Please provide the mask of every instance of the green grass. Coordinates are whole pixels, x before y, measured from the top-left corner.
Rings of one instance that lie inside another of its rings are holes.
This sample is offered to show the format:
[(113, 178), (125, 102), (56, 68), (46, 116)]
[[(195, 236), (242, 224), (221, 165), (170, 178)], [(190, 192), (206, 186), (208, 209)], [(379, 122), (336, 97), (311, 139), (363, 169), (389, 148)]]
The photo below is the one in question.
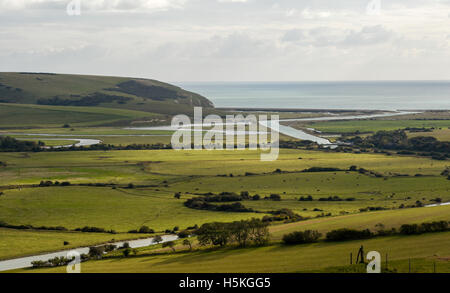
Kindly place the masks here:
[(10, 224), (31, 224), (35, 226), (61, 226), (71, 229), (87, 226), (92, 226), (124, 232), (146, 225), (158, 231), (162, 231), (178, 226), (183, 229), (196, 224), (200, 225), (206, 222), (216, 221), (230, 221), (254, 217), (254, 213), (234, 213), (203, 211), (198, 211), (184, 207), (183, 200), (177, 200), (170, 194), (152, 189), (142, 190), (117, 189), (94, 187), (52, 187), (50, 188), (28, 188), (20, 190), (6, 190), (0, 198), (0, 220)]
[(428, 136), (434, 137), (440, 141), (450, 141), (450, 129), (448, 128), (445, 128), (441, 129), (436, 129), (431, 132), (410, 132), (408, 133), (408, 137)]
[(45, 146), (49, 147), (56, 146), (62, 146), (71, 145), (79, 143), (79, 141), (73, 140), (54, 139), (48, 139), (42, 138), (44, 139), (39, 139), (31, 138), (33, 139), (28, 138), (24, 137), (26, 138), (21, 138), (20, 140), (30, 141), (37, 142), (35, 143), (41, 142), (45, 144)]
[[(450, 273), (450, 262), (447, 258), (431, 257), (426, 258), (411, 258), (392, 261), (388, 259), (387, 265), (385, 259), (382, 261), (381, 272), (384, 273)], [(367, 266), (364, 264), (354, 264), (352, 265), (325, 268), (325, 269), (301, 271), (301, 273), (367, 273)]]
[[(148, 273), (279, 273), (319, 270), (329, 267), (345, 266), (349, 264), (349, 255), (351, 251), (355, 255), (362, 244), (367, 252), (374, 250), (380, 252), (383, 259), (387, 252), (391, 261), (404, 260), (410, 258), (426, 258), (435, 256), (447, 258), (450, 254), (450, 232), (441, 233), (425, 234), (417, 236), (403, 236), (383, 237), (367, 240), (332, 243), (321, 242), (313, 244), (289, 246), (275, 245), (257, 248), (235, 249), (219, 249), (210, 251), (204, 250), (190, 253), (186, 252), (148, 256), (141, 256), (129, 258), (116, 258), (97, 261), (90, 261), (82, 264), (81, 271), (87, 273), (114, 273), (125, 272)], [(52, 269), (22, 270), (22, 272), (65, 272), (65, 268), (50, 268)]]
[(28, 105), (22, 104), (10, 104), (0, 103), (0, 122), (1, 128), (34, 127), (61, 127), (65, 124), (69, 124), (73, 126), (93, 126), (117, 123), (121, 121), (127, 121), (136, 119), (140, 119), (148, 117), (157, 117), (157, 114), (148, 113), (144, 112), (129, 110), (94, 107), (81, 107), (59, 106)]
[[(0, 259), (8, 259), (49, 252), (93, 245), (108, 242), (114, 240), (115, 241), (126, 240), (139, 237), (144, 235), (128, 234), (118, 234), (94, 233), (68, 232), (47, 231), (17, 230), (0, 228)], [(69, 245), (64, 245), (64, 241), (68, 241)]]
[[(249, 191), (251, 195), (258, 193), (263, 197), (275, 193), (281, 194), (282, 201), (277, 202), (265, 200), (255, 201), (243, 201), (244, 205), (259, 211), (269, 211), (288, 207), (303, 216), (314, 217), (324, 212), (335, 215), (358, 212), (360, 208), (372, 206), (391, 208), (406, 205), (413, 205), (418, 200), (426, 204), (437, 197), (449, 202), (450, 181), (439, 175), (447, 163), (422, 158), (402, 157), (392, 157), (377, 155), (344, 154), (283, 150), (279, 160), (270, 164), (259, 161), (258, 153), (253, 151), (233, 152), (207, 152), (162, 150), (156, 151), (63, 152), (41, 153), (14, 153), (0, 154), (0, 160), (8, 165), (0, 169), (0, 185), (38, 184), (41, 180), (66, 181), (73, 183), (108, 183), (125, 185), (131, 182), (138, 185), (154, 185), (158, 187), (128, 190), (99, 187), (60, 187), (4, 190), (4, 195), (0, 197), (0, 219), (12, 224), (58, 225), (62, 221), (69, 229), (88, 225), (124, 231), (148, 224), (155, 229), (170, 229), (177, 225), (183, 227), (215, 220), (227, 221), (249, 217), (256, 214), (218, 213), (192, 210), (183, 206), (183, 201), (197, 193), (211, 192), (216, 193)], [(338, 172), (269, 174), (253, 176), (236, 176), (248, 170), (252, 172), (269, 172), (278, 167), (284, 170), (301, 170), (312, 166), (347, 167), (353, 164), (376, 171), (397, 168), (397, 172), (414, 174), (418, 172), (430, 175), (421, 177), (390, 177), (386, 180), (358, 174), (354, 172)], [(336, 195), (342, 198), (354, 197), (356, 201), (330, 202), (316, 199)], [(302, 202), (297, 198), (311, 194), (316, 201)], [(175, 192), (182, 192), (182, 200), (177, 200), (172, 197)], [(219, 177), (215, 175), (234, 173), (235, 177)], [(72, 219), (66, 219), (66, 215), (71, 215)], [(181, 216), (173, 217), (174, 212)], [(313, 209), (318, 208), (322, 210), (317, 212)]]
[(384, 130), (390, 130), (403, 129), (408, 127), (427, 128), (446, 128), (450, 127), (450, 120), (360, 120), (356, 121), (340, 121), (318, 122), (310, 122), (308, 126), (323, 132), (340, 133), (354, 132), (358, 131), (363, 132), (374, 132)]
[[(10, 132), (17, 133), (16, 136), (20, 136), (20, 133), (29, 134), (50, 134), (70, 136), (77, 135), (82, 136), (86, 135), (95, 137), (104, 135), (108, 136), (113, 135), (172, 135), (174, 131), (156, 130), (151, 130), (129, 129), (113, 127), (71, 127), (69, 128), (57, 127), (55, 128), (49, 128), (27, 129), (1, 130), (0, 129), (0, 133), (6, 133)], [(145, 115), (150, 115), (146, 113)]]
[(416, 208), (370, 212), (334, 217), (320, 218), (286, 224), (272, 226), (270, 230), (274, 241), (280, 241), (283, 235), (296, 231), (313, 230), (317, 230), (324, 235), (331, 230), (342, 228), (365, 229), (369, 229), (373, 231), (377, 231), (376, 225), (380, 223), (384, 225), (385, 229), (398, 228), (404, 224), (410, 224), (437, 221), (450, 221), (450, 206), (448, 206), (421, 208)]
[[(0, 100), (11, 103), (28, 104), (36, 104), (39, 99), (47, 99), (57, 97), (67, 100), (77, 100), (95, 93), (100, 93), (108, 95), (126, 97), (130, 99), (124, 103), (120, 104), (114, 101), (100, 104), (100, 106), (110, 108), (135, 110), (154, 113), (173, 114), (178, 114), (191, 112), (193, 106), (202, 106), (206, 108), (212, 107), (210, 102), (205, 98), (197, 94), (186, 91), (176, 86), (154, 80), (144, 79), (135, 79), (124, 77), (92, 76), (88, 75), (40, 74), (0, 73)], [(119, 84), (124, 82), (132, 83), (130, 90), (125, 93), (119, 89)], [(146, 98), (144, 93), (153, 92), (155, 99)], [(41, 123), (38, 119), (34, 121)], [(96, 108), (96, 106), (90, 108)]]
[[(274, 162), (260, 162), (260, 151), (189, 151), (155, 150), (151, 151), (100, 151), (78, 152), (10, 153), (0, 153), (0, 161), (6, 162), (7, 167), (0, 167), (0, 185), (4, 186), (0, 198), (0, 220), (13, 224), (30, 224), (36, 226), (62, 226), (72, 229), (88, 225), (125, 232), (146, 225), (158, 231), (162, 231), (178, 226), (182, 229), (197, 224), (216, 221), (228, 222), (253, 217), (261, 217), (265, 214), (247, 213), (233, 213), (202, 211), (186, 208), (182, 202), (200, 192), (247, 191), (265, 196), (277, 192), (283, 199), (278, 202), (266, 200), (241, 202), (246, 206), (261, 211), (289, 208), (304, 216), (314, 217), (321, 213), (312, 210), (319, 207), (325, 213), (332, 213), (334, 217), (316, 218), (306, 221), (271, 227), (274, 241), (279, 241), (286, 232), (308, 229), (317, 229), (322, 232), (341, 227), (374, 228), (379, 222), (388, 227), (397, 227), (402, 224), (436, 220), (449, 220), (449, 206), (432, 208), (421, 208), (363, 213), (357, 213), (359, 209), (370, 206), (397, 207), (401, 204), (409, 205), (418, 200), (428, 204), (432, 198), (440, 197), (445, 201), (450, 201), (450, 181), (440, 175), (447, 165), (446, 161), (435, 161), (425, 158), (390, 156), (375, 154), (354, 154), (296, 150), (281, 150), (279, 159)], [(131, 189), (104, 187), (85, 187), (79, 186), (5, 189), (7, 185), (38, 184), (41, 180), (68, 181), (74, 183), (112, 183), (125, 185), (131, 182), (138, 185), (152, 185), (156, 186)], [(370, 177), (353, 172), (287, 173), (271, 173), (277, 168), (288, 171), (296, 171), (316, 166), (346, 168), (354, 165), (385, 174), (388, 179)], [(65, 234), (49, 234), (48, 239), (42, 238), (45, 251), (61, 248), (61, 240)], [(355, 202), (318, 202), (317, 198), (336, 195), (342, 198), (355, 197)], [(298, 197), (311, 194), (316, 200), (312, 202), (299, 202)], [(27, 236), (23, 234), (8, 242), (10, 244), (26, 242)], [(395, 177), (394, 173), (413, 175), (417, 173), (428, 175), (420, 177)], [(15, 255), (34, 252), (30, 249), (11, 253)], [(173, 197), (175, 192), (182, 192), (182, 197), (179, 201)], [(242, 176), (246, 172), (259, 173), (254, 176)], [(221, 177), (216, 175), (231, 173), (233, 177)], [(79, 239), (77, 243), (85, 243), (85, 239)], [(339, 216), (343, 211), (351, 214)], [(55, 242), (49, 241), (55, 235)], [(343, 265), (337, 262), (331, 266)], [(291, 266), (289, 270), (298, 270)], [(214, 254), (207, 258), (214, 259)]]

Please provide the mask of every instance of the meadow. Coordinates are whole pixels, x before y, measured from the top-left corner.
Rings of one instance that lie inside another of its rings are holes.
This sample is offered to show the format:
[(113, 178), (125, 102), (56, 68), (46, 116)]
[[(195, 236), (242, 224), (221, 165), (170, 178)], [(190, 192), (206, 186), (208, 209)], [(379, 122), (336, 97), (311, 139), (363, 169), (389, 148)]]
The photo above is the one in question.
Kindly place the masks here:
[[(388, 227), (397, 227), (402, 224), (436, 220), (449, 220), (449, 207), (396, 209), (402, 204), (408, 206), (420, 201), (424, 204), (433, 203), (432, 199), (439, 197), (443, 201), (450, 201), (450, 181), (439, 174), (448, 166), (445, 161), (403, 156), (388, 156), (381, 154), (358, 154), (282, 149), (278, 160), (274, 162), (260, 162), (260, 151), (185, 151), (163, 150), (141, 151), (86, 151), (27, 153), (0, 153), (0, 160), (7, 165), (0, 168), (0, 185), (3, 193), (0, 197), (0, 220), (13, 225), (54, 226), (63, 226), (69, 229), (92, 226), (116, 230), (118, 234), (111, 235), (88, 233), (66, 232), (1, 230), (4, 245), (0, 252), (0, 257), (5, 258), (63, 248), (63, 240), (74, 246), (83, 246), (118, 239), (131, 239), (137, 236), (125, 232), (146, 225), (160, 233), (173, 228), (185, 229), (190, 226), (216, 221), (228, 222), (255, 217), (260, 218), (272, 210), (287, 208), (311, 220), (271, 226), (272, 240), (276, 244), (286, 232), (308, 229), (316, 229), (323, 233), (335, 228), (348, 227), (373, 229), (379, 222)], [(263, 200), (244, 200), (241, 204), (261, 213), (244, 213), (222, 212), (190, 209), (182, 205), (186, 199), (208, 192), (218, 193), (248, 191), (251, 195), (258, 194), (262, 197), (275, 193), (280, 194), (281, 201)], [(316, 166), (347, 169), (353, 165), (383, 173), (384, 178), (379, 178), (348, 171), (326, 172), (299, 172), (305, 169)], [(72, 186), (31, 187), (42, 181), (70, 181)], [(317, 199), (336, 195), (343, 199), (353, 197), (353, 201), (321, 201)], [(360, 213), (359, 209), (372, 206), (388, 208), (384, 211)], [(300, 196), (312, 195), (314, 201), (299, 201)], [(96, 183), (106, 183), (110, 186), (85, 186)], [(276, 271), (287, 271), (273, 262)], [(176, 192), (182, 193), (180, 200), (173, 197)], [(32, 238), (35, 245), (23, 245)], [(289, 270), (298, 270), (304, 267), (295, 268), (288, 265)], [(206, 258), (215, 259), (214, 252)], [(329, 265), (343, 265), (336, 261)], [(286, 172), (273, 172), (278, 168)], [(133, 183), (133, 188), (128, 188), (128, 183)], [(126, 272), (128, 264), (121, 267)], [(419, 172), (425, 176), (413, 176)], [(12, 251), (10, 247), (20, 247)], [(320, 216), (330, 213), (326, 218)]]
[(362, 132), (375, 132), (383, 130), (387, 131), (392, 130), (408, 128), (450, 128), (450, 120), (447, 119), (443, 120), (398, 120), (394, 119), (392, 120), (359, 120), (357, 124), (353, 121), (341, 121), (319, 122), (314, 122), (308, 123), (308, 126), (320, 131), (330, 133), (353, 133), (357, 131)]
[[(403, 224), (450, 220), (450, 206), (430, 207), (411, 207), (435, 203), (436, 198), (443, 202), (450, 202), (450, 180), (441, 173), (449, 167), (448, 161), (408, 155), (373, 153), (347, 153), (328, 150), (282, 149), (276, 162), (261, 162), (261, 151), (242, 150), (234, 151), (123, 150), (119, 151), (70, 151), (23, 153), (0, 153), (0, 221), (13, 225), (62, 226), (70, 230), (87, 226), (113, 230), (116, 234), (65, 231), (27, 230), (0, 228), (0, 259), (4, 259), (33, 254), (148, 236), (126, 232), (146, 225), (161, 234), (176, 227), (180, 230), (210, 222), (229, 222), (266, 216), (276, 210), (289, 209), (304, 219), (291, 223), (276, 222), (270, 225), (270, 243), (267, 247), (231, 248), (218, 249), (198, 246), (194, 237), (194, 251), (190, 252), (177, 240), (176, 254), (160, 245), (139, 249), (136, 256), (123, 259), (118, 251), (108, 259), (83, 263), (83, 272), (352, 272), (362, 269), (356, 266), (348, 267), (349, 252), (356, 253), (360, 245), (388, 254), (398, 271), (405, 271), (405, 260), (412, 257), (417, 264), (416, 270), (427, 271), (435, 261), (441, 271), (450, 271), (448, 263), (450, 234), (446, 232), (411, 236), (393, 236), (341, 243), (320, 242), (315, 244), (287, 246), (281, 244), (282, 237), (287, 233), (312, 229), (324, 234), (334, 229), (345, 228), (376, 230), (381, 224), (387, 229), (398, 228)], [(101, 139), (104, 143), (119, 145), (169, 143), (172, 132), (156, 130), (130, 130), (123, 127), (140, 125), (154, 119), (168, 123), (167, 116), (146, 112), (108, 108), (0, 104), (2, 133), (14, 132), (15, 138), (44, 141), (48, 145), (67, 144), (67, 138)], [(424, 133), (446, 140), (448, 120), (405, 120), (398, 119), (314, 123), (327, 132), (370, 131), (397, 129), (407, 127), (435, 127), (434, 131)], [(243, 199), (240, 203), (254, 212), (224, 212), (193, 209), (184, 205), (185, 200), (208, 193), (218, 194), (222, 192), (248, 192), (250, 196), (259, 195), (259, 200)], [(39, 186), (41, 181), (70, 182), (69, 186)], [(311, 167), (334, 168), (336, 171), (304, 172)], [(39, 270), (20, 270), (20, 272), (62, 272), (60, 268)], [(372, 171), (366, 174), (348, 170), (352, 166)], [(267, 199), (272, 194), (280, 194), (280, 201)], [(31, 137), (26, 133), (49, 134), (45, 136)], [(339, 201), (323, 200), (337, 195)], [(299, 200), (309, 196), (313, 197), (311, 201)], [(370, 207), (378, 211), (361, 212)], [(37, 120), (42, 122), (38, 125), (32, 125)], [(408, 133), (413, 137), (420, 133)]]
[(0, 103), (0, 124), (3, 129), (14, 128), (32, 128), (61, 127), (65, 124), (82, 127), (91, 126), (108, 125), (121, 123), (126, 125), (129, 121), (139, 119), (149, 119), (161, 117), (157, 114), (131, 110), (96, 107), (54, 106)]
[[(387, 252), (389, 261), (395, 261), (388, 266), (392, 269), (397, 268), (397, 272), (404, 272), (406, 268), (404, 264), (409, 258), (413, 258), (413, 269), (415, 258), (418, 265), (415, 269), (418, 273), (423, 266), (423, 259), (430, 259), (430, 267), (426, 268), (425, 272), (430, 272), (432, 261), (438, 261), (438, 272), (450, 272), (450, 268), (445, 258), (449, 254), (450, 238), (450, 232), (412, 236), (403, 236), (383, 237), (367, 240), (351, 241), (339, 243), (331, 243), (321, 242), (312, 244), (285, 246), (280, 244), (263, 247), (235, 249), (235, 248), (204, 250), (190, 252), (184, 251), (176, 253), (164, 253), (147, 256), (145, 255), (127, 258), (121, 257), (87, 262), (82, 264), (82, 272), (89, 273), (117, 273), (121, 272), (154, 273), (218, 273), (223, 272), (246, 273), (277, 273), (300, 272), (319, 270), (324, 270), (329, 267), (348, 266), (350, 253), (356, 254), (362, 244), (367, 252), (374, 250), (380, 252), (383, 262)], [(46, 273), (65, 272), (65, 267), (61, 268), (56, 268), (32, 270), (21, 270), (21, 272), (33, 272)]]

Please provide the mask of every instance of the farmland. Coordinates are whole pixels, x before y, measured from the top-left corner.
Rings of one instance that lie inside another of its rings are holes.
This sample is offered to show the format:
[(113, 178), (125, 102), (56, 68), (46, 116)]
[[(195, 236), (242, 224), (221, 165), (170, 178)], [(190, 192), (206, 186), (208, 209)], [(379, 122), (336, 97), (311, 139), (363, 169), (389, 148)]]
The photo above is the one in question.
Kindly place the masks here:
[[(418, 224), (450, 220), (450, 206), (425, 207), (433, 204), (450, 202), (450, 178), (447, 147), (449, 122), (448, 112), (440, 111), (358, 121), (290, 122), (286, 124), (302, 129), (314, 128), (327, 134), (339, 134), (331, 139), (354, 138), (361, 133), (366, 138), (377, 132), (408, 129), (403, 136), (405, 141), (416, 138), (420, 144), (403, 144), (409, 147), (420, 146), (420, 151), (398, 148), (384, 149), (371, 144), (361, 147), (351, 142), (332, 150), (282, 135), (280, 139), (283, 144), (276, 161), (261, 161), (261, 150), (168, 150), (173, 131), (141, 129), (135, 127), (169, 125), (174, 114), (191, 114), (193, 106), (203, 105), (206, 113), (226, 114), (224, 110), (216, 109), (203, 97), (157, 81), (106, 77), (17, 74), (0, 74), (0, 83), (4, 85), (0, 90), (0, 135), (12, 137), (3, 141), (24, 141), (43, 142), (47, 147), (71, 144), (83, 139), (96, 139), (103, 143), (96, 148), (44, 149), (39, 146), (31, 151), (20, 151), (5, 147), (0, 156), (0, 260), (124, 240), (190, 231), (192, 251), (179, 238), (170, 249), (161, 244), (140, 248), (126, 258), (120, 249), (106, 254), (102, 260), (90, 260), (83, 264), (83, 272), (359, 272), (363, 266), (349, 266), (347, 257), (361, 246), (389, 255), (392, 267), (404, 273), (408, 258), (413, 259), (416, 270), (429, 272), (431, 264), (438, 263), (438, 271), (449, 272), (450, 232), (433, 232), (407, 236), (397, 233), (365, 239), (337, 242), (325, 241), (326, 233), (341, 228), (376, 231), (381, 228), (398, 231), (405, 224)], [(261, 247), (250, 246), (245, 248), (234, 245), (201, 245), (197, 228), (215, 222), (228, 223), (253, 219), (268, 225), (269, 236)], [(312, 229), (321, 235), (317, 243), (286, 246), (282, 240), (285, 234)], [(280, 112), (283, 118), (302, 118), (329, 115), (321, 112)], [(21, 269), (20, 272), (62, 272), (64, 268)], [(433, 151), (428, 153), (426, 136), (433, 136)], [(144, 226), (147, 232), (136, 232)], [(356, 114), (341, 112), (334, 115)]]

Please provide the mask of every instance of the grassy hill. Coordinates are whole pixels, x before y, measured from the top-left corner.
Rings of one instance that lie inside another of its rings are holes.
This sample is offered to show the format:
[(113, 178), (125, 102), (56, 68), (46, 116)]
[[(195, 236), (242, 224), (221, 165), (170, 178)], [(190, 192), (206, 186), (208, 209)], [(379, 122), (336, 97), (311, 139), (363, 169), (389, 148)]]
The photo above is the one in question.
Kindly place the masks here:
[(88, 107), (99, 106), (105, 108), (116, 108), (171, 115), (191, 112), (192, 106), (199, 106), (212, 109), (213, 105), (207, 98), (192, 92), (186, 91), (176, 86), (155, 80), (134, 78), (59, 74), (45, 73), (0, 73), (0, 103), (29, 104), (34, 104), (50, 106), (79, 106)]

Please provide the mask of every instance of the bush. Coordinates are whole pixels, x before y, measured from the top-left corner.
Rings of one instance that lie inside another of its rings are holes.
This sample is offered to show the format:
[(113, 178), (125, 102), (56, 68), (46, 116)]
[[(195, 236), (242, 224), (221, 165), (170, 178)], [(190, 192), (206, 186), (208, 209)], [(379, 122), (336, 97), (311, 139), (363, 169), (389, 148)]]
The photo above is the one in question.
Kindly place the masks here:
[(140, 229), (136, 232), (140, 233), (144, 233), (149, 234), (154, 233), (154, 230), (149, 228), (150, 227), (143, 225), (145, 226), (140, 227)]
[(200, 245), (214, 245), (225, 246), (230, 243), (236, 243), (240, 246), (244, 247), (251, 243), (258, 246), (265, 245), (268, 241), (269, 235), (268, 224), (258, 219), (252, 219), (245, 221), (246, 220), (231, 222), (233, 223), (219, 223), (219, 222), (203, 224), (196, 232), (198, 239)]
[(277, 201), (281, 201), (281, 196), (278, 194), (271, 194), (270, 196), (270, 200)]
[(181, 231), (176, 235), (180, 238), (185, 238), (189, 237), (191, 233), (189, 231), (185, 230)]
[(313, 201), (313, 197), (310, 195), (309, 195), (305, 197), (301, 196), (299, 199), (299, 201)]
[(338, 168), (330, 167), (313, 167), (306, 169), (301, 172), (331, 172), (344, 171)]
[(90, 257), (101, 258), (103, 255), (104, 251), (104, 247), (100, 246), (96, 246), (94, 247), (90, 247), (89, 250), (88, 254)]
[(295, 244), (313, 243), (318, 241), (322, 234), (315, 230), (307, 230), (305, 231), (299, 231), (290, 233), (283, 236), (283, 242), (288, 245)]
[(175, 242), (173, 241), (169, 241), (162, 244), (162, 246), (163, 248), (168, 247), (170, 247), (173, 251), (174, 253), (175, 251)]
[(110, 233), (114, 234), (114, 230), (111, 230), (107, 231), (103, 228), (94, 227), (86, 226), (82, 228), (78, 228), (74, 230), (76, 231), (83, 232), (100, 233)]
[(249, 199), (250, 197), (249, 192), (247, 191), (242, 191), (240, 194), (241, 198), (244, 199)]
[(131, 252), (131, 249), (129, 248), (125, 248), (127, 249), (123, 250), (123, 252), (122, 252), (125, 257), (128, 257)]
[(163, 238), (159, 235), (155, 236), (152, 241), (152, 242), (157, 244), (163, 241)]
[(406, 235), (410, 235), (426, 233), (435, 232), (440, 232), (447, 231), (449, 228), (449, 223), (445, 221), (434, 221), (436, 222), (418, 224), (405, 224), (400, 227), (400, 234)]
[(367, 229), (363, 230), (359, 230), (343, 228), (341, 229), (333, 230), (327, 233), (326, 236), (326, 240), (329, 241), (343, 241), (352, 240), (365, 239), (372, 238), (374, 235), (371, 231)]

